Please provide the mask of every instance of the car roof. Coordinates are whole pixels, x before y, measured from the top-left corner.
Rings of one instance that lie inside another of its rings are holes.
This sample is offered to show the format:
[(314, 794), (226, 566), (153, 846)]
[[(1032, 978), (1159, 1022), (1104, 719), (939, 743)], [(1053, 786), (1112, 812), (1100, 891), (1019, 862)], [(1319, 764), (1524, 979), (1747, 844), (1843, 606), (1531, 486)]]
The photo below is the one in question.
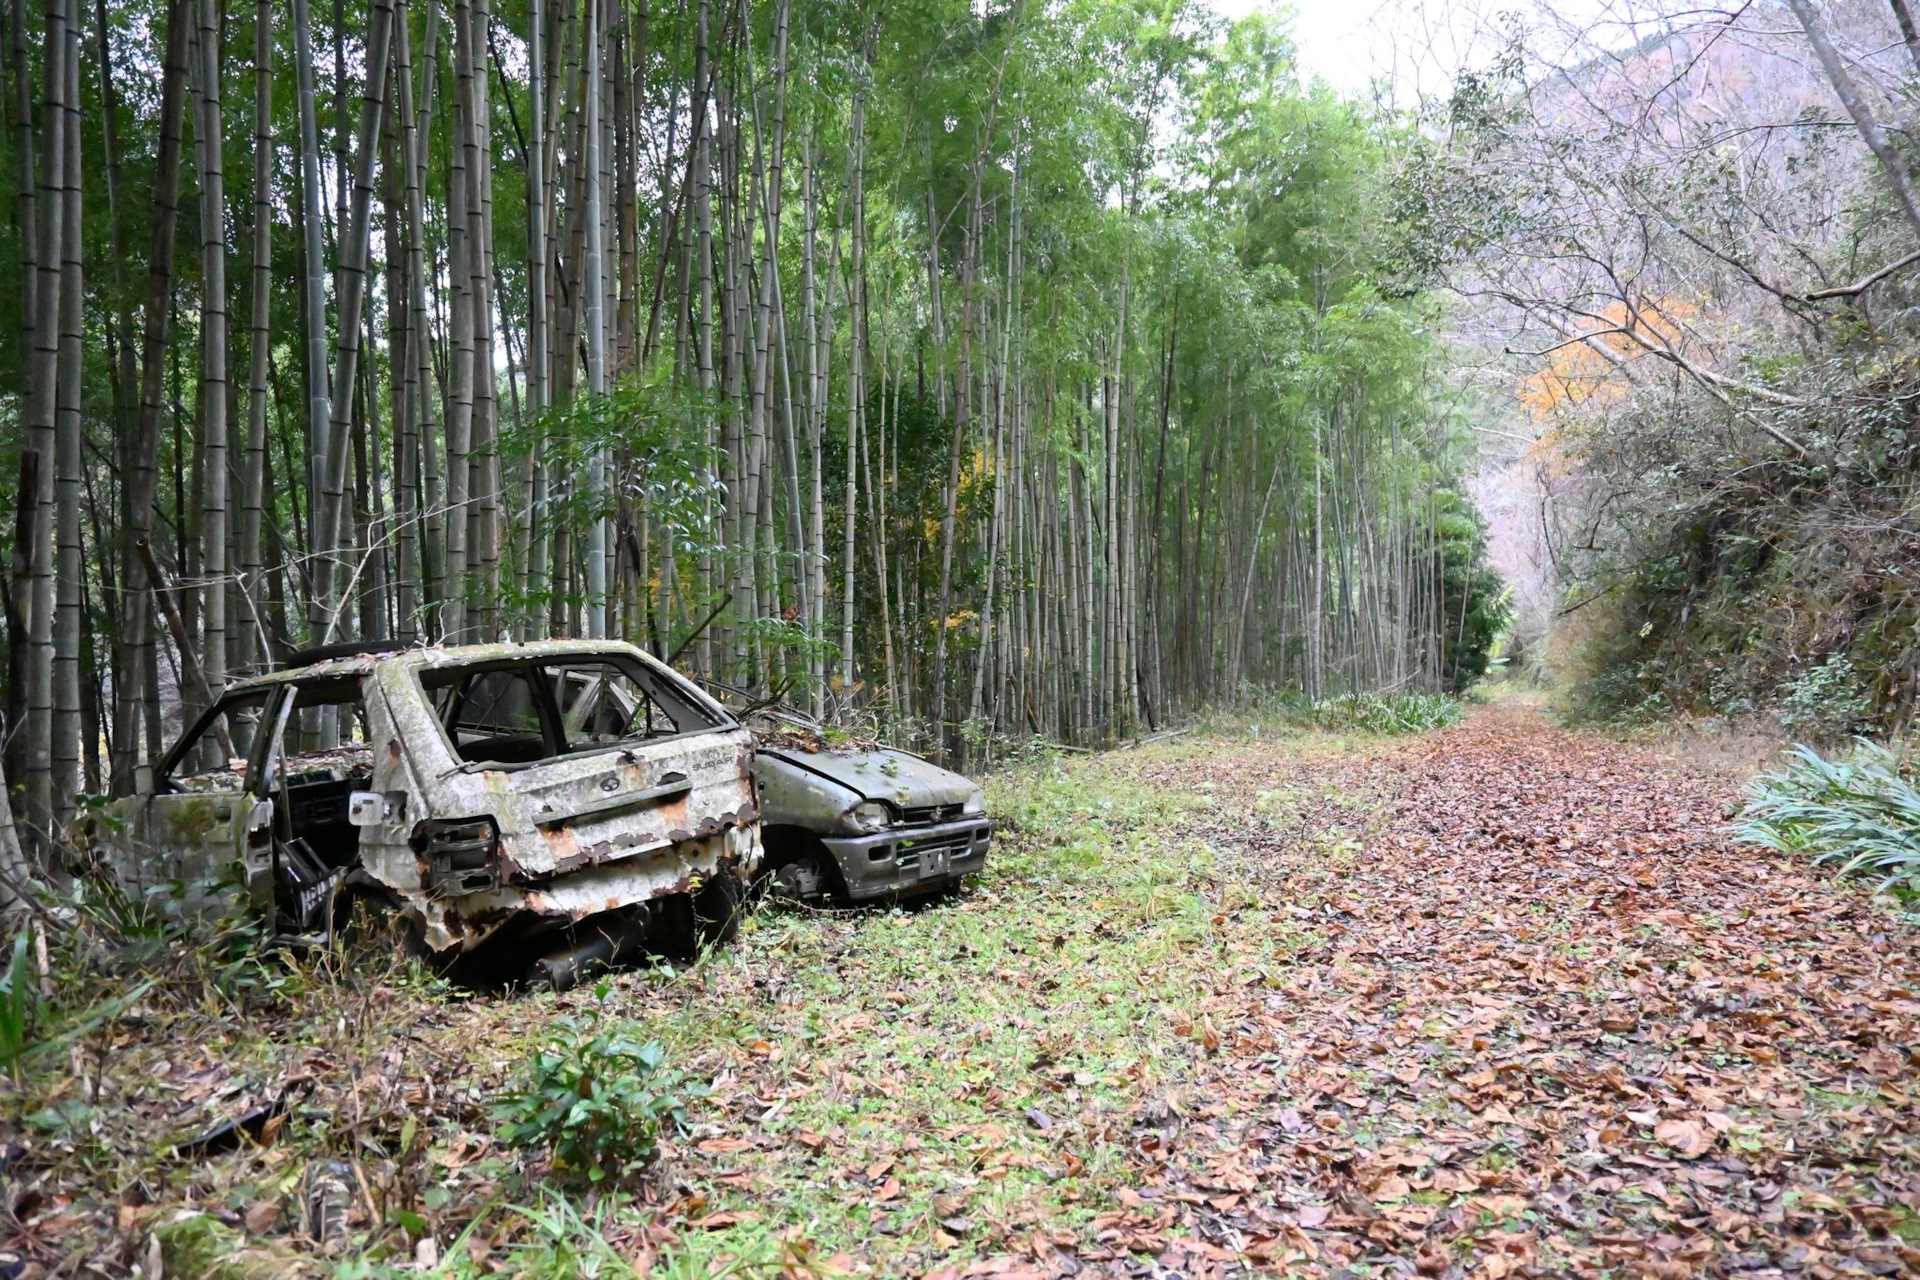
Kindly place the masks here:
[(559, 640), (453, 645), (423, 645), (397, 650), (391, 649), (338, 656), (299, 667), (273, 671), (234, 682), (227, 691), (267, 687), (290, 682), (334, 676), (364, 675), (382, 666), (400, 666), (412, 668), (437, 668), (525, 658), (617, 655), (650, 660), (641, 649), (623, 640)]

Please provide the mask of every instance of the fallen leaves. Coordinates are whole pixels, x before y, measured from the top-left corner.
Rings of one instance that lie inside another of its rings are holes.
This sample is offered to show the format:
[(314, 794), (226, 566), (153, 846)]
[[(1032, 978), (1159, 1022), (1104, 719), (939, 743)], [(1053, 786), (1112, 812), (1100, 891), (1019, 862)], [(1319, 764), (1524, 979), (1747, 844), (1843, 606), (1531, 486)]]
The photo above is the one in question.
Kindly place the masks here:
[(1624, 1034), (1632, 1032), (1638, 1027), (1640, 1017), (1638, 1007), (1623, 1005), (1617, 1005), (1609, 1008), (1600, 1015), (1599, 1024), (1602, 1030), (1614, 1034)]
[[(1419, 1274), (1490, 1276), (1627, 1268), (1651, 1276), (1776, 1266), (1795, 1271), (1920, 1269), (1920, 1255), (1891, 1226), (1920, 1220), (1920, 1115), (1908, 1045), (1920, 1041), (1913, 937), (1853, 890), (1768, 854), (1727, 844), (1720, 827), (1731, 783), (1644, 750), (1552, 729), (1530, 710), (1484, 709), (1459, 728), (1354, 755), (1299, 760), (1244, 750), (1226, 765), (1203, 754), (1137, 767), (1143, 785), (1169, 791), (1216, 780), (1215, 802), (1185, 834), (1245, 851), (1240, 879), (1260, 884), (1275, 926), (1299, 936), (1294, 966), (1275, 975), (1283, 1001), (1234, 983), (1181, 1005), (1170, 1029), (1184, 1040), (1205, 1021), (1242, 1027), (1214, 1057), (1194, 1056), (1189, 1096), (1210, 1099), (1164, 1147), (1142, 1148), (1141, 1186), (1156, 1186), (1202, 1239), (1250, 1238), (1246, 1258), (1308, 1271), (1411, 1265)], [(1238, 1149), (1260, 1184), (1226, 1210), (1206, 1200), (1201, 1150)], [(1224, 965), (1252, 940), (1215, 921)], [(1263, 820), (1237, 832), (1231, 822), (1256, 811)]]
[[(930, 910), (759, 917), (718, 964), (682, 978), (624, 975), (611, 999), (625, 1016), (672, 1025), (675, 1054), (711, 1086), (660, 1187), (644, 1190), (612, 1226), (639, 1273), (701, 1274), (752, 1257), (767, 1275), (1063, 1276), (1413, 1273), (1459, 1280), (1784, 1271), (1811, 1280), (1920, 1271), (1920, 1254), (1901, 1236), (1920, 1221), (1920, 1090), (1909, 1045), (1920, 1043), (1920, 967), (1914, 932), (1843, 883), (1720, 837), (1729, 783), (1643, 749), (1551, 729), (1536, 713), (1496, 706), (1451, 731), (1356, 751), (1194, 741), (1074, 762), (1021, 787), (1067, 778), (1086, 797), (1003, 835), (1007, 856), (978, 891)], [(310, 1064), (335, 1113), (420, 1116), (419, 1169), (474, 1196), (497, 1196), (503, 1161), (474, 1103), (510, 1068), (534, 1005), (433, 1002), (382, 991), (388, 1016), (421, 1036), (405, 1050), (316, 1051)], [(140, 1083), (168, 1128), (231, 1111), (248, 1079), (176, 1044)], [(193, 1193), (263, 1240), (285, 1240), (302, 1208), (283, 1193), (294, 1143), (253, 1152), (259, 1180), (236, 1186), (197, 1173)], [(101, 1205), (96, 1239), (141, 1242), (180, 1205)], [(21, 1215), (43, 1237), (78, 1213), (73, 1196), (49, 1194)], [(367, 1146), (367, 1193), (387, 1204), (397, 1183)], [(470, 1240), (503, 1267), (512, 1239)]]
[(1712, 1139), (1708, 1130), (1701, 1122), (1691, 1119), (1670, 1118), (1659, 1122), (1654, 1126), (1654, 1137), (1686, 1159), (1696, 1159), (1705, 1154), (1712, 1146)]

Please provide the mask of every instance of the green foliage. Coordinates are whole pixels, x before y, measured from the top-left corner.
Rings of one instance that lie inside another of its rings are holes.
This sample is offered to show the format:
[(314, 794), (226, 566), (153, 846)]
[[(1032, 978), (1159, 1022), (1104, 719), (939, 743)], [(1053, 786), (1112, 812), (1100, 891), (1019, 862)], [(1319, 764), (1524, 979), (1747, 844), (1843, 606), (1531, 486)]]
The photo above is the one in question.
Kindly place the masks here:
[(1582, 679), (1568, 691), (1565, 707), (1567, 724), (1629, 729), (1649, 724), (1672, 711), (1673, 707), (1664, 694), (1652, 686), (1653, 679), (1644, 666), (1623, 661), (1602, 662), (1596, 671)]
[(17, 1085), (23, 1079), (27, 1065), (50, 1051), (68, 1045), (112, 1021), (144, 996), (152, 985), (150, 980), (142, 980), (118, 994), (72, 1010), (63, 1010), (43, 995), (29, 959), (29, 933), (24, 928), (13, 938), (4, 975), (0, 975), (0, 1069), (10, 1074)]
[(664, 1130), (685, 1125), (685, 1102), (704, 1090), (666, 1063), (666, 1051), (657, 1041), (639, 1042), (621, 1024), (609, 1022), (597, 1007), (587, 1018), (559, 1018), (550, 1026), (544, 1040), (494, 1107), (494, 1118), (501, 1123), (500, 1140), (509, 1147), (546, 1150), (557, 1172), (595, 1184), (621, 1178), (652, 1163)]
[(1911, 760), (1907, 753), (1859, 739), (1846, 757), (1827, 758), (1806, 744), (1794, 747), (1785, 769), (1764, 775), (1750, 785), (1733, 829), (1740, 840), (1783, 852), (1811, 856), (1815, 864), (1835, 865), (1841, 874), (1864, 873), (1879, 875), (1883, 886), (1897, 886), (1909, 893), (1920, 893), (1920, 788), (1915, 787)]
[(1452, 94), (1429, 105), (1404, 141), (1391, 194), (1386, 258), (1395, 281), (1405, 288), (1427, 287), (1443, 277), (1448, 268), (1523, 228), (1529, 209), (1524, 175), (1499, 160), (1527, 115), (1526, 70), (1518, 31), (1508, 31), (1505, 45), (1487, 68), (1463, 68), (1457, 73)]
[(1582, 630), (1572, 645), (1581, 686), (1572, 693), (1576, 717), (1598, 723), (1635, 724), (1673, 713), (1719, 716), (1770, 715), (1793, 738), (1832, 743), (1891, 721), (1914, 695), (1901, 673), (1910, 668), (1913, 627), (1920, 603), (1901, 576), (1880, 570), (1906, 554), (1904, 542), (1860, 517), (1840, 530), (1823, 511), (1804, 508), (1834, 502), (1853, 512), (1905, 502), (1903, 482), (1890, 475), (1881, 483), (1811, 478), (1799, 467), (1758, 469), (1749, 504), (1715, 503), (1682, 513), (1671, 526), (1610, 553), (1603, 573), (1620, 573), (1611, 591), (1603, 576), (1574, 588)]
[[(613, 515), (624, 502), (644, 507), (656, 531), (681, 555), (712, 549), (712, 510), (725, 493), (718, 480), (716, 451), (707, 443), (707, 421), (721, 409), (717, 401), (673, 375), (670, 361), (658, 361), (621, 379), (602, 396), (580, 393), (544, 411), (518, 430), (502, 432), (502, 452), (516, 455), (538, 452), (548, 460), (557, 483), (548, 496), (548, 517), (579, 527), (594, 518)], [(596, 497), (587, 484), (590, 465), (598, 455), (607, 465), (605, 489)]]
[(0, 980), (0, 1063), (18, 1078), (21, 1061), (27, 1050), (34, 1027), (40, 1016), (41, 1000), (28, 962), (29, 934), (23, 928), (14, 939), (6, 972)]
[(1511, 621), (1512, 610), (1509, 593), (1487, 562), (1485, 528), (1479, 513), (1465, 497), (1449, 491), (1438, 496), (1433, 523), (1441, 591), (1441, 669), (1448, 688), (1458, 695), (1486, 674), (1497, 639)]
[(1443, 694), (1395, 693), (1391, 694), (1347, 694), (1319, 701), (1310, 708), (1310, 720), (1317, 727), (1336, 730), (1359, 730), (1384, 736), (1416, 733), (1457, 724), (1464, 717), (1464, 707), (1458, 697)]
[(1843, 653), (1833, 653), (1820, 665), (1809, 667), (1781, 686), (1776, 711), (1784, 729), (1797, 736), (1829, 741), (1866, 728), (1873, 708), (1873, 698), (1848, 656)]

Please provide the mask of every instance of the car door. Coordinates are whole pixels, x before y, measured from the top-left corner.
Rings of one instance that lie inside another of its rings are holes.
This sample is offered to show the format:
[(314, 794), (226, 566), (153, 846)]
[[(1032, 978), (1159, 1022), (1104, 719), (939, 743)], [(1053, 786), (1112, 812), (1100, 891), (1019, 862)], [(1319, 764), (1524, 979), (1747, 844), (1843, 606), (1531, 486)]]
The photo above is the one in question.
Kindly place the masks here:
[(249, 832), (269, 821), (271, 810), (260, 802), (253, 784), (269, 734), (265, 731), (281, 693), (277, 686), (237, 690), (224, 696), (195, 722), (155, 768), (151, 790), (119, 809), (115, 873), (124, 890), (137, 897), (150, 896), (172, 887), (186, 911), (215, 911), (231, 902), (231, 888), (243, 885), (252, 890), (245, 867)]

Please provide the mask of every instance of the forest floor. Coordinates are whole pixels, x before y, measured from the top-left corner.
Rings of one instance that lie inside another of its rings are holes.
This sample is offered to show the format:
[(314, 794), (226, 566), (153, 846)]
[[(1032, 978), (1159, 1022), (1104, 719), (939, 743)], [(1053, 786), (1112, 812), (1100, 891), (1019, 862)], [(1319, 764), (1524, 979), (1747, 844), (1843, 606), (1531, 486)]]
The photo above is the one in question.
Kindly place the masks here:
[[(466, 997), (399, 968), (378, 978), (272, 964), (167, 985), (33, 1092), (44, 1117), (87, 1098), (85, 1123), (31, 1128), (7, 1200), (19, 1212), (9, 1244), (55, 1273), (85, 1258), (105, 1274), (182, 1272), (359, 1275), (436, 1257), (442, 1274), (608, 1275), (1227, 1276), (1254, 1270), (1356, 1275), (1886, 1275), (1920, 1269), (1920, 928), (1862, 890), (1723, 836), (1738, 780), (1669, 748), (1573, 733), (1508, 700), (1448, 730), (1397, 740), (1263, 735), (1244, 721), (1164, 744), (1013, 772), (989, 787), (1001, 832), (988, 874), (965, 894), (914, 909), (812, 914), (761, 910), (736, 941), (684, 973), (645, 969), (561, 998)], [(692, 1127), (643, 1181), (615, 1192), (570, 1193), (493, 1138), (488, 1106), (531, 1049), (587, 1015), (654, 1039), (712, 1091), (688, 1104)], [(312, 1087), (271, 1146), (183, 1162), (162, 1141), (292, 1081)], [(353, 1174), (348, 1238), (321, 1251), (297, 1230), (306, 1168), (342, 1156)]]

